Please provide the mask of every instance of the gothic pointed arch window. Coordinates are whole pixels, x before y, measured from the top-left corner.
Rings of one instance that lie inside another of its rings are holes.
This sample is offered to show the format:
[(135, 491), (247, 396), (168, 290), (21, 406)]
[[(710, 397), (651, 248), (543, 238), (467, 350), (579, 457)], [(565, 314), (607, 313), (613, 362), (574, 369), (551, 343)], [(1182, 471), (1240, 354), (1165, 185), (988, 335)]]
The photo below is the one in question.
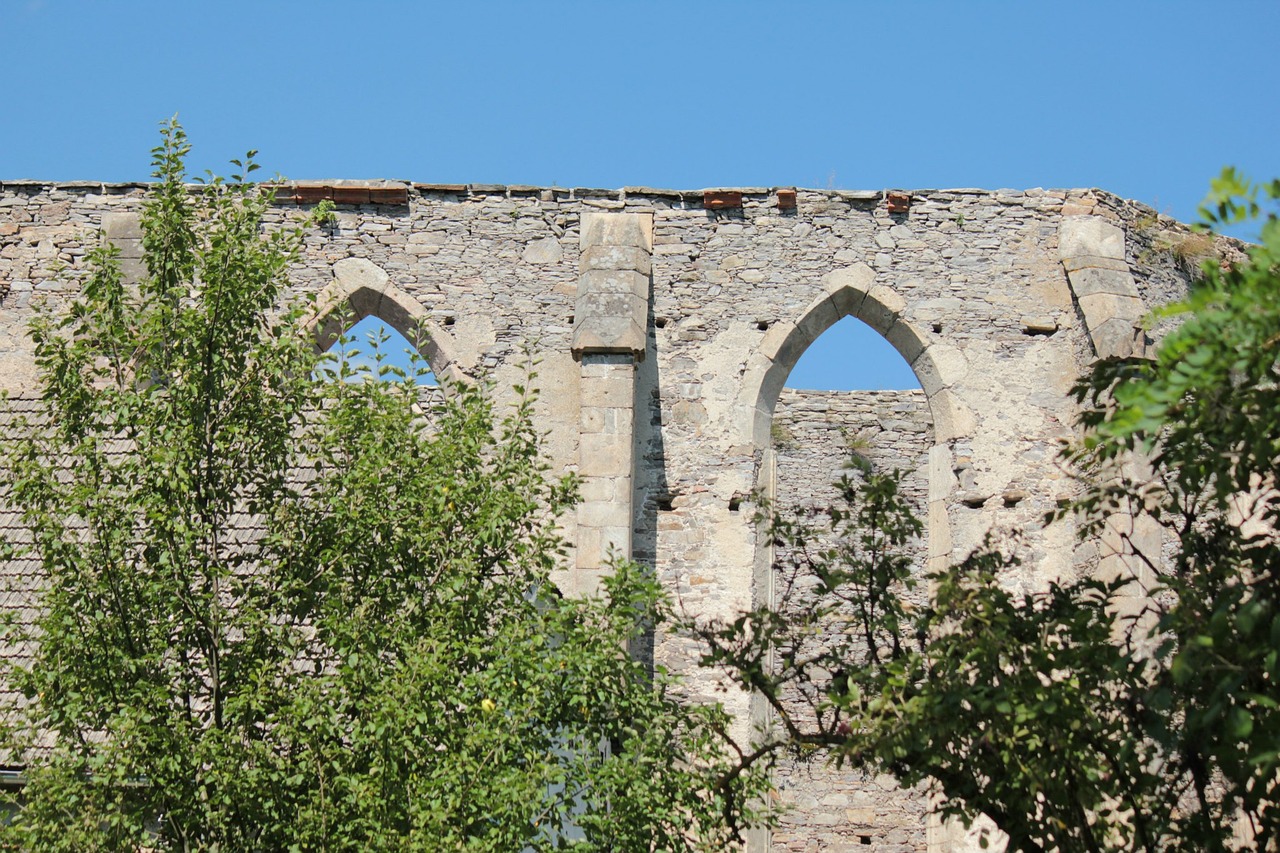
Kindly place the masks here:
[[(786, 516), (802, 518), (811, 525), (809, 544), (815, 554), (841, 546), (824, 521), (832, 510), (846, 510), (837, 480), (863, 481), (867, 471), (904, 472), (900, 488), (920, 520), (930, 519), (930, 460), (936, 433), (928, 392), (938, 393), (928, 359), (921, 361), (926, 343), (889, 288), (872, 289), (875, 274), (869, 269), (851, 276), (859, 287), (833, 288), (791, 321), (769, 326), (753, 373), (753, 430), (761, 447), (760, 488)], [(838, 825), (844, 815), (829, 803), (796, 795), (806, 788), (789, 783), (803, 772), (810, 785), (857, 792), (875, 805), (846, 838), (874, 847), (893, 837), (922, 850), (928, 838), (928, 801), (913, 790), (869, 786), (857, 771), (785, 757), (775, 768), (780, 800), (785, 806), (772, 833), (772, 845), (781, 848), (804, 841), (814, 825)], [(811, 588), (809, 556), (780, 542), (761, 543), (755, 568), (753, 598), (796, 616), (811, 605), (811, 600), (792, 591)], [(913, 576), (922, 580), (928, 568), (933, 528), (926, 523), (926, 534), (905, 545)], [(804, 656), (849, 626), (834, 610), (829, 624), (815, 623), (810, 646), (791, 649)], [(799, 686), (783, 700), (801, 707), (826, 688), (814, 684)], [(928, 606), (926, 582), (902, 591), (915, 608)]]
[(438, 383), (430, 365), (410, 340), (380, 317), (370, 314), (356, 321), (326, 349), (317, 371), (322, 378), (352, 382), (369, 381), (401, 381), (408, 379), (421, 386), (436, 386)]
[(321, 361), (320, 375), (350, 381), (410, 379), (421, 386), (435, 386), (439, 378), (466, 382), (468, 377), (459, 368), (455, 359), (456, 345), (452, 336), (415, 297), (392, 282), (386, 272), (365, 258), (346, 258), (334, 264), (334, 281), (319, 294), (310, 324), (318, 350), (326, 356)]

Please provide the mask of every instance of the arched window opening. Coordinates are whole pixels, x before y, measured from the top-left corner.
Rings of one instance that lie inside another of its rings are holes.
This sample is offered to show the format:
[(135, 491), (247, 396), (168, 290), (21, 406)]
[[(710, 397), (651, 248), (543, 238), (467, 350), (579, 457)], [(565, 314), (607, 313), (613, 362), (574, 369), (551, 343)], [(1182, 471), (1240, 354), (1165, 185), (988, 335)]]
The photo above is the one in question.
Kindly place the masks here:
[(786, 388), (820, 391), (901, 391), (919, 389), (920, 383), (911, 368), (890, 342), (862, 321), (852, 316), (845, 316), (828, 329), (806, 349), (787, 378)]
[(401, 381), (408, 377), (420, 386), (434, 386), (438, 383), (428, 363), (408, 339), (393, 327), (375, 315), (370, 314), (357, 322), (336, 338), (326, 351), (318, 366), (317, 373), (321, 378), (351, 382), (376, 381)]
[[(930, 451), (934, 444), (934, 427), (928, 399), (908, 360), (878, 328), (895, 330), (890, 336), (900, 345), (911, 337), (894, 328), (899, 318), (875, 307), (862, 314), (878, 326), (839, 312), (842, 307), (830, 298), (794, 322), (794, 331), (768, 355), (780, 372), (792, 365), (774, 403), (761, 483), (780, 514), (812, 524), (807, 547), (794, 548), (780, 539), (763, 546), (763, 561), (758, 562), (754, 597), (792, 615), (815, 612), (815, 602), (805, 591), (816, 588), (810, 554), (845, 551), (826, 523), (830, 509), (846, 509), (835, 482), (843, 477), (859, 483), (870, 469), (881, 473), (902, 472), (900, 490), (919, 519), (928, 519)], [(777, 849), (801, 843), (813, 825), (845, 825), (841, 808), (799, 794), (816, 783), (821, 789), (857, 791), (871, 806), (856, 826), (849, 826), (841, 840), (847, 844), (872, 844), (891, 837), (922, 850), (927, 844), (929, 802), (916, 791), (871, 786), (859, 772), (828, 766), (818, 770), (809, 761), (787, 758), (779, 762), (774, 776), (785, 807), (771, 835)], [(848, 603), (826, 613), (827, 625), (815, 624), (813, 635), (790, 652), (804, 658), (838, 637), (852, 636), (849, 628), (856, 623), (856, 608)], [(927, 606), (928, 533), (909, 543), (905, 550), (918, 586), (902, 590), (915, 610)], [(792, 708), (820, 707), (827, 685), (814, 683), (799, 686), (783, 700)], [(856, 311), (862, 299), (844, 298)]]

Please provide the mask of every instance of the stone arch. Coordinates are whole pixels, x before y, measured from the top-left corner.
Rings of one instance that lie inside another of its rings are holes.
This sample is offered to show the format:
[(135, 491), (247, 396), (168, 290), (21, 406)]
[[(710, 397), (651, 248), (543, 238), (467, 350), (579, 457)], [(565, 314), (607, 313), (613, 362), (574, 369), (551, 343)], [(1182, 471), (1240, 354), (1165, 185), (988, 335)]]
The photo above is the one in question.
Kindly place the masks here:
[[(742, 438), (761, 452), (763, 463), (757, 485), (772, 493), (769, 472), (772, 468), (771, 429), (775, 406), (790, 372), (809, 345), (844, 316), (854, 316), (885, 337), (908, 363), (925, 393), (933, 428), (933, 445), (929, 451), (926, 520), (927, 567), (931, 570), (944, 568), (950, 558), (952, 539), (947, 500), (953, 484), (952, 441), (971, 434), (977, 422), (951, 389), (967, 375), (968, 365), (963, 352), (941, 341), (931, 340), (903, 316), (907, 301), (893, 288), (876, 282), (876, 273), (864, 262), (830, 272), (823, 279), (825, 293), (811, 302), (796, 320), (772, 325), (747, 366), (738, 402)], [(754, 571), (757, 585), (767, 576), (772, 560), (767, 547), (758, 546)]]
[(770, 427), (776, 402), (790, 372), (806, 349), (825, 331), (845, 316), (856, 317), (887, 339), (910, 365), (927, 397), (937, 445), (942, 444), (971, 431), (972, 418), (952, 395), (951, 387), (968, 372), (962, 352), (941, 342), (932, 342), (904, 317), (905, 299), (891, 287), (876, 283), (874, 270), (862, 262), (824, 275), (825, 294), (814, 300), (795, 321), (773, 324), (747, 365), (738, 406), (742, 419), (740, 432), (758, 448), (769, 446)]
[(406, 338), (419, 352), (438, 378), (462, 382), (470, 379), (457, 363), (457, 344), (451, 335), (431, 319), (428, 311), (417, 299), (392, 283), (387, 273), (375, 264), (363, 258), (346, 258), (333, 265), (334, 280), (319, 293), (314, 311), (306, 325), (313, 332), (317, 349), (326, 351), (350, 325), (372, 315), (382, 320)]
[[(960, 350), (919, 329), (905, 315), (907, 301), (895, 288), (877, 281), (876, 272), (863, 262), (827, 273), (822, 280), (824, 292), (807, 305), (794, 320), (772, 324), (748, 362), (738, 401), (742, 439), (758, 451), (757, 485), (769, 498), (777, 498), (779, 486), (778, 455), (773, 446), (772, 427), (775, 408), (791, 371), (811, 344), (843, 318), (852, 315), (886, 339), (910, 366), (924, 392), (933, 429), (933, 444), (928, 449), (924, 514), (925, 528), (921, 567), (931, 571), (944, 568), (950, 561), (952, 537), (947, 501), (953, 486), (952, 441), (973, 431), (974, 421), (951, 390), (968, 372), (967, 360)], [(776, 606), (773, 574), (774, 546), (768, 537), (757, 531), (751, 592), (755, 603)], [(773, 847), (770, 833), (760, 832), (747, 847), (751, 853), (764, 853)], [(769, 711), (753, 698), (750, 714), (753, 727), (764, 727)], [(927, 816), (920, 826), (933, 850), (941, 829)], [(905, 790), (900, 794), (910, 800), (913, 795)]]

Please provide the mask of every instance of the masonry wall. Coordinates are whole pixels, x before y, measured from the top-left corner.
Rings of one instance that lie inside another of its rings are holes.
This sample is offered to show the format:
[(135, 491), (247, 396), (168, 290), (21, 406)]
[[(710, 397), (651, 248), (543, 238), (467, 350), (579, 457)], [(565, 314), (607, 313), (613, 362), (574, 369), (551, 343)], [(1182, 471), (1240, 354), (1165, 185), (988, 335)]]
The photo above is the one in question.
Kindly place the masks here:
[[(827, 392), (786, 389), (781, 394), (775, 411), (772, 434), (774, 457), (773, 495), (779, 509), (806, 517), (819, 525), (826, 510), (839, 500), (833, 483), (843, 475), (858, 479), (858, 471), (849, 469), (850, 454), (855, 452), (877, 472), (902, 471), (901, 491), (922, 519), (928, 503), (928, 458), (934, 437), (927, 402), (922, 390)], [(779, 825), (772, 838), (773, 850), (785, 851), (869, 849), (886, 853), (911, 853), (928, 850), (927, 801), (922, 791), (900, 789), (891, 776), (831, 767), (822, 751), (805, 756), (788, 756), (775, 771), (776, 807)], [(922, 578), (928, 556), (923, 538), (912, 548), (921, 599), (927, 587)], [(774, 554), (785, 562), (787, 554)]]
[[(990, 530), (1021, 529), (1023, 564), (1005, 579), (1011, 588), (1030, 589), (1097, 564), (1098, 549), (1077, 548), (1070, 524), (1043, 528), (1042, 513), (1074, 488), (1054, 461), (1059, 443), (1073, 434), (1075, 410), (1068, 388), (1094, 358), (1144, 354), (1148, 343), (1137, 323), (1144, 309), (1181, 292), (1190, 276), (1179, 249), (1186, 230), (1147, 209), (1094, 190), (856, 192), (750, 188), (705, 192), (334, 182), (285, 186), (276, 218), (283, 223), (325, 195), (338, 202), (336, 222), (309, 235), (304, 258), (291, 275), (294, 295), (380, 315), (420, 342), (438, 376), (491, 377), (501, 390), (521, 378), (535, 359), (542, 395), (537, 410), (556, 470), (598, 468), (592, 515), (565, 520), (571, 534), (594, 530), (594, 542), (622, 542), (697, 614), (725, 617), (767, 595), (769, 557), (758, 548), (750, 495), (791, 462), (771, 446), (775, 407), (788, 373), (807, 345), (844, 314), (858, 316), (895, 344), (920, 378), (932, 431), (917, 485), (929, 524), (922, 559), (937, 568), (966, 553)], [(62, 305), (75, 292), (75, 271), (106, 229), (128, 246), (145, 187), (129, 184), (62, 184), (0, 183), (0, 387), (18, 393), (32, 389), (35, 370), (24, 328), (36, 301)], [(673, 670), (694, 674), (698, 650), (682, 637), (656, 635), (653, 658)], [(795, 825), (780, 849), (842, 849), (846, 835)], [(569, 593), (590, 592), (604, 568), (581, 555), (556, 578)], [(750, 737), (749, 697), (716, 693), (716, 679), (698, 672), (690, 693), (727, 702)], [(853, 796), (850, 780), (812, 783), (836, 798)], [(958, 849), (965, 842), (931, 830), (932, 849)], [(599, 216), (593, 238), (598, 251), (583, 253), (583, 223)], [(810, 429), (803, 402), (786, 407), (801, 434)], [(630, 529), (608, 513), (613, 500), (629, 505)], [(608, 304), (630, 312), (593, 327)], [(797, 802), (806, 783), (799, 773), (785, 781)], [(608, 230), (628, 214), (635, 227)]]

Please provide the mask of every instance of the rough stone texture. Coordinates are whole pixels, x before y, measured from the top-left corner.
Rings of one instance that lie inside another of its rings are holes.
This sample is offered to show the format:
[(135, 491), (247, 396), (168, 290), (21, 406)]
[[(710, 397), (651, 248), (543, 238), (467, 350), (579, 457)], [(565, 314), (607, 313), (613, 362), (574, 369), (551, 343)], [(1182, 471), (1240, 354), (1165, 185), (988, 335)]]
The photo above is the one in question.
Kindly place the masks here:
[[(836, 499), (835, 481), (844, 474), (858, 479), (846, 462), (854, 451), (878, 471), (903, 471), (902, 492), (924, 519), (929, 496), (929, 452), (934, 440), (924, 391), (819, 392), (784, 389), (776, 406), (772, 436), (775, 451), (774, 498), (780, 508), (813, 518), (823, 513)], [(825, 754), (815, 754), (804, 759), (787, 758), (775, 773), (780, 826), (773, 836), (774, 850), (846, 850), (870, 845), (870, 850), (923, 851), (927, 849), (927, 806), (922, 791), (902, 790), (889, 778), (827, 767)], [(915, 574), (923, 575), (928, 560), (924, 541), (915, 547)], [(927, 585), (923, 583), (916, 589), (922, 606)]]
[[(578, 357), (588, 353), (621, 353), (643, 357), (645, 350), (645, 331), (650, 286), (652, 242), (652, 217), (644, 214), (614, 214), (584, 213), (583, 217), (579, 276), (572, 351)], [(540, 246), (546, 243), (546, 239), (530, 244)]]
[(1096, 354), (1100, 359), (1146, 357), (1148, 353), (1146, 335), (1140, 324), (1147, 310), (1125, 260), (1125, 233), (1122, 228), (1099, 217), (1077, 215), (1065, 217), (1060, 227), (1059, 248), (1061, 258)]
[[(629, 424), (615, 416), (613, 441), (631, 447), (630, 548), (694, 614), (728, 616), (755, 600), (768, 601), (769, 560), (751, 520), (753, 490), (787, 476), (788, 459), (771, 446), (772, 425), (786, 377), (808, 344), (845, 314), (859, 316), (893, 343), (919, 377), (933, 430), (926, 465), (928, 533), (922, 547), (934, 569), (969, 552), (989, 530), (1021, 529), (1023, 563), (1004, 580), (1012, 590), (1037, 590), (1056, 577), (1097, 569), (1098, 547), (1076, 547), (1070, 523), (1044, 529), (1042, 514), (1075, 487), (1055, 463), (1058, 443), (1074, 434), (1073, 379), (1097, 357), (1141, 353), (1148, 343), (1134, 332), (1139, 313), (1182, 293), (1193, 272), (1185, 230), (1148, 209), (1096, 190), (913, 190), (907, 211), (890, 213), (883, 192), (797, 190), (792, 210), (769, 188), (736, 188), (741, 205), (707, 210), (702, 191), (370, 183), (367, 203), (358, 183), (328, 182), (316, 192), (357, 201), (338, 204), (335, 222), (308, 235), (303, 259), (291, 273), (292, 296), (318, 296), (317, 338), (324, 336), (324, 311), (340, 305), (379, 314), (421, 347), (438, 376), (491, 376), (500, 390), (525, 377), (530, 356), (540, 360), (536, 411), (557, 471), (597, 464), (587, 436), (628, 405), (589, 405), (599, 364), (575, 361), (575, 325), (607, 316), (625, 319), (626, 347), (633, 376)], [(108, 230), (125, 255), (138, 253), (128, 218), (139, 211), (145, 187), (135, 184), (9, 182), (0, 185), (0, 386), (17, 393), (34, 388), (35, 371), (25, 324), (39, 300), (57, 310), (74, 294), (85, 254)], [(859, 781), (809, 767), (785, 777), (787, 799), (834, 797), (809, 827), (798, 822), (782, 849), (834, 850), (863, 845), (845, 831), (866, 816), (861, 804)], [(673, 670), (694, 673), (698, 652), (686, 638), (658, 633), (652, 658)], [(698, 672), (689, 695), (726, 702), (749, 738), (750, 698), (717, 692), (718, 678)], [(602, 479), (591, 511), (566, 523), (570, 535), (614, 519)], [(299, 183), (274, 215), (281, 223), (294, 218), (312, 190)], [(599, 298), (578, 299), (584, 276), (605, 281)], [(939, 850), (964, 846), (930, 828), (929, 845)], [(584, 589), (568, 566), (556, 577), (569, 589)], [(405, 201), (377, 202), (373, 190), (387, 187)], [(599, 377), (602, 396), (613, 394), (611, 379)]]

